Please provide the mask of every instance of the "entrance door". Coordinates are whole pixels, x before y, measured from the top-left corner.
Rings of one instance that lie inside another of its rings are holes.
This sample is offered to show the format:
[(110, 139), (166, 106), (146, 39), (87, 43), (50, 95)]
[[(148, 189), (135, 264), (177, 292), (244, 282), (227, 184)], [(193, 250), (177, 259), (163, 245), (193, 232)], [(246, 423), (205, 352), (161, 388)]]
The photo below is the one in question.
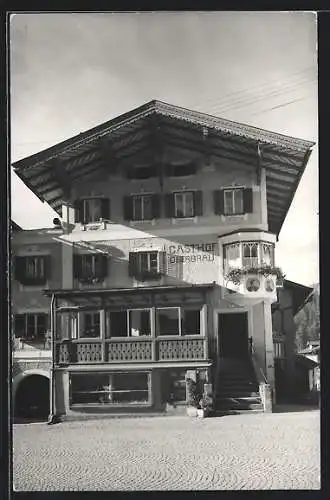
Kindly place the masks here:
[(40, 419), (44, 420), (47, 419), (49, 412), (49, 379), (45, 376), (33, 374), (23, 379), (17, 389), (15, 400), (15, 416), (17, 417), (33, 419)]
[(248, 322), (247, 313), (229, 313), (225, 314), (218, 314), (218, 339), (219, 357), (225, 358), (240, 359), (246, 358), (248, 355)]

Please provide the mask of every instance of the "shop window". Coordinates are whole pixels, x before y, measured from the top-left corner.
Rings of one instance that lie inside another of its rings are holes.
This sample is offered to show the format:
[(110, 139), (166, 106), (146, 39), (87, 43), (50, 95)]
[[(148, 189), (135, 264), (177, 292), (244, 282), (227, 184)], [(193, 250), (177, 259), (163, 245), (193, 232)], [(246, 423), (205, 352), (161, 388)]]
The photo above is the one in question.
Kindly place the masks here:
[(70, 391), (71, 405), (86, 405), (91, 404), (95, 405), (114, 404), (141, 404), (150, 403), (150, 377), (148, 372), (133, 372), (129, 373), (125, 373), (108, 373), (71, 374), (70, 381)]

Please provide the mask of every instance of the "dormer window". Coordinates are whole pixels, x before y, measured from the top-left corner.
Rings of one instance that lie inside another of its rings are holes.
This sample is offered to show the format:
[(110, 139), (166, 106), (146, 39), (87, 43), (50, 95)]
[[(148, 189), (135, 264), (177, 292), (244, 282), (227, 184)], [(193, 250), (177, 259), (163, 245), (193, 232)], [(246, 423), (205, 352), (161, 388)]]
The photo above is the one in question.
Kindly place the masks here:
[(110, 216), (110, 199), (104, 198), (90, 197), (92, 198), (88, 198), (77, 200), (75, 204), (75, 221), (83, 223), (93, 223), (98, 222), (102, 219), (109, 220)]
[(144, 166), (134, 166), (130, 167), (127, 171), (127, 178), (130, 179), (137, 179), (135, 180), (152, 178), (157, 176), (157, 169), (156, 165), (146, 165), (148, 166), (142, 165)]

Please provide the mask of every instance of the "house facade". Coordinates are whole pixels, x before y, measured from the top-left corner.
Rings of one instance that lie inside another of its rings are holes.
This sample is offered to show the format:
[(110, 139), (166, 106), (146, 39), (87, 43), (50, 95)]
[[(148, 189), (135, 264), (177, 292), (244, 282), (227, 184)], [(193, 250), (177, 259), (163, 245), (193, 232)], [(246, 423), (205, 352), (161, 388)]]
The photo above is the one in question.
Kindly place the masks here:
[(163, 411), (184, 408), (187, 402), (186, 381), (192, 379), (212, 395), (216, 407), (226, 409), (233, 397), (242, 409), (269, 409), (266, 395), (272, 392), (275, 398), (275, 378), (272, 309), (282, 277), (275, 261), (275, 247), (279, 232), (314, 143), (288, 137), (176, 107), (155, 100), (147, 104), (71, 139), (16, 163), (14, 169), (29, 188), (59, 213), (52, 229), (17, 232), (13, 238), (13, 309), (15, 336), (26, 343), (30, 334), (44, 338), (51, 350), (50, 400), (52, 416), (121, 411)]

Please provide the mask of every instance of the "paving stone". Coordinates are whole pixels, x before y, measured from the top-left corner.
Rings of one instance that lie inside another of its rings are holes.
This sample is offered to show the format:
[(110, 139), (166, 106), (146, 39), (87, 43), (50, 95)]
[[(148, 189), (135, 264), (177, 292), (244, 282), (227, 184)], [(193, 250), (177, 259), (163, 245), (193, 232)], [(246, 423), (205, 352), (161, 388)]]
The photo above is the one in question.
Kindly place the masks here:
[(50, 427), (43, 423), (14, 425), (13, 450), (14, 482), (16, 491), (62, 491), (207, 490), (294, 489), (320, 489), (320, 411), (306, 411), (297, 413), (255, 414), (235, 415), (205, 419), (190, 418), (185, 416), (126, 419), (101, 419), (76, 422), (68, 421)]

